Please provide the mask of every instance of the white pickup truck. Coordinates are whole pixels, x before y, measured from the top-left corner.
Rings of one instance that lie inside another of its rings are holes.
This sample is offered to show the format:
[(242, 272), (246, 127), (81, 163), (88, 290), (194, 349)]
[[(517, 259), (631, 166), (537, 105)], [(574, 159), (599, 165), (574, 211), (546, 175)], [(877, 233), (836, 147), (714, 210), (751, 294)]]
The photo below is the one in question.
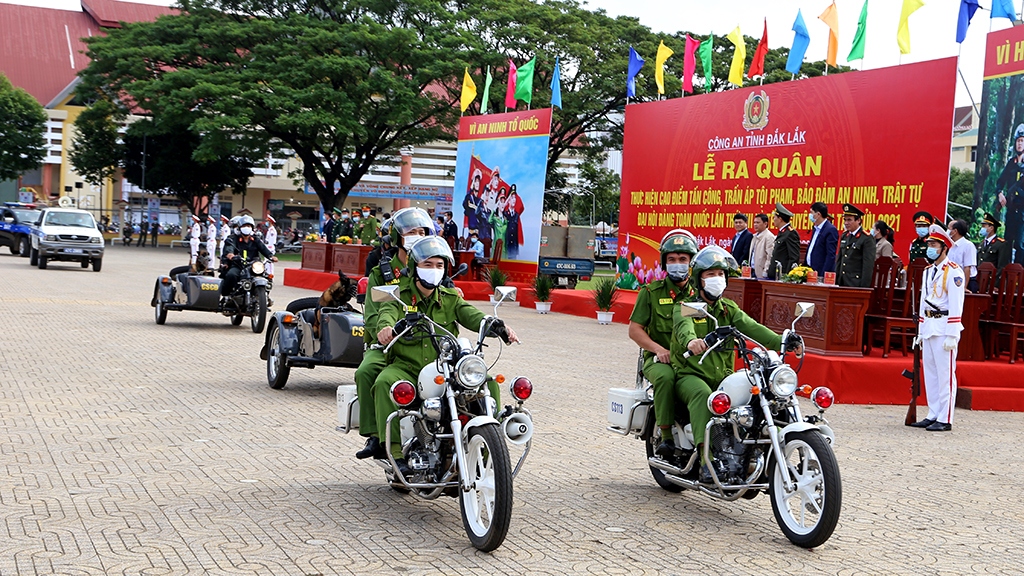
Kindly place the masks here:
[(67, 208), (45, 208), (32, 228), (30, 264), (44, 270), (49, 261), (68, 261), (79, 262), (84, 269), (91, 264), (94, 271), (100, 272), (104, 251), (103, 238), (91, 214), (83, 210)]

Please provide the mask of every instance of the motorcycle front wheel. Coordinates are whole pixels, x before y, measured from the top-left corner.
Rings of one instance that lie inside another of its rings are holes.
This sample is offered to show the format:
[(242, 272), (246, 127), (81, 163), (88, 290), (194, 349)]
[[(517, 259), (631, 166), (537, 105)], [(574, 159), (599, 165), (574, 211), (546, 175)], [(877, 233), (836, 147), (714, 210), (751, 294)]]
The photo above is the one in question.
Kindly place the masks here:
[(286, 362), (286, 358), (281, 349), (280, 342), (280, 325), (274, 320), (268, 337), (267, 372), (269, 386), (273, 389), (278, 390), (284, 388), (287, 382), (290, 372), (290, 368)]
[(783, 450), (786, 460), (781, 465), (788, 467), (796, 485), (792, 491), (787, 488), (779, 461), (773, 466), (769, 493), (775, 518), (782, 531), (792, 543), (805, 548), (817, 547), (829, 539), (837, 524), (841, 509), (842, 489), (838, 465), (829, 444), (818, 431), (810, 430), (802, 432), (789, 434)]
[(510, 525), (513, 497), (512, 470), (507, 447), (497, 424), (493, 423), (475, 427), (469, 431), (466, 452), (465, 472), (472, 482), (473, 488), (467, 492), (460, 490), (460, 508), (464, 527), (473, 547), (485, 552), (493, 551), (501, 545), (507, 534)]
[(250, 317), (251, 321), (251, 328), (254, 333), (261, 333), (265, 327), (267, 311), (267, 295), (265, 286), (257, 286), (253, 289), (255, 296), (255, 309)]

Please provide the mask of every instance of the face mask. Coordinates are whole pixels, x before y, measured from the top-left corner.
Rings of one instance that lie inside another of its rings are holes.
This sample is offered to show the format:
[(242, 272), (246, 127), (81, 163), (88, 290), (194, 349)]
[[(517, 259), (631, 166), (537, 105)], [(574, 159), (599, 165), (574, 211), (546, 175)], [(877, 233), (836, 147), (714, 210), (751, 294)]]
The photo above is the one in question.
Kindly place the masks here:
[(360, 217), (359, 216), (355, 216), (352, 218), (354, 222), (358, 222), (360, 219)]
[(345, 214), (340, 217), (344, 220), (346, 220), (350, 219), (350, 215), (346, 214)]
[(476, 237), (471, 237), (470, 241), (473, 243), (477, 242), (478, 238)]
[(249, 226), (244, 226), (240, 228), (240, 233), (243, 235), (248, 236), (252, 234), (253, 232), (253, 228)]
[(367, 217), (369, 216), (369, 212), (367, 211), (363, 211), (362, 214), (363, 217)]
[(922, 238), (926, 236), (929, 232), (929, 228), (927, 227), (916, 227), (916, 232), (918, 236)]
[(423, 286), (431, 289), (437, 287), (443, 278), (444, 270), (435, 268), (417, 268), (417, 274), (420, 281)]
[(809, 220), (812, 225), (815, 223), (815, 219), (814, 214), (809, 214)]
[(719, 297), (724, 291), (726, 287), (726, 279), (723, 277), (714, 276), (703, 280), (704, 290), (707, 294), (713, 298)]
[(407, 251), (412, 249), (413, 246), (424, 238), (424, 236), (416, 235), (407, 235), (403, 237), (403, 246)]
[(688, 275), (689, 267), (689, 263), (675, 263), (666, 265), (666, 271), (669, 279), (676, 283), (684, 281)]
[(926, 257), (931, 261), (935, 261), (939, 256), (939, 249), (934, 247), (928, 247), (926, 250)]

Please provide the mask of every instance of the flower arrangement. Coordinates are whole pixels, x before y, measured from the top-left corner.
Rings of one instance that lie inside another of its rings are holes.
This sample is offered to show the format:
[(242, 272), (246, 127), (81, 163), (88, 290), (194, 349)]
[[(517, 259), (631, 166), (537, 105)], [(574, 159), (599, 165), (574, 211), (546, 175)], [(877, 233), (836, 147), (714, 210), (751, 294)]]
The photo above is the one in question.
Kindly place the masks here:
[(340, 236), (336, 239), (336, 243), (343, 244), (349, 244), (352, 242), (352, 238), (348, 236)]
[(307, 234), (305, 238), (305, 241), (310, 242), (317, 242), (321, 240), (321, 235), (315, 232), (310, 232), (312, 233)]
[(814, 271), (811, 268), (806, 266), (797, 266), (788, 273), (783, 276), (783, 281), (789, 283), (806, 283), (808, 280), (808, 275)]

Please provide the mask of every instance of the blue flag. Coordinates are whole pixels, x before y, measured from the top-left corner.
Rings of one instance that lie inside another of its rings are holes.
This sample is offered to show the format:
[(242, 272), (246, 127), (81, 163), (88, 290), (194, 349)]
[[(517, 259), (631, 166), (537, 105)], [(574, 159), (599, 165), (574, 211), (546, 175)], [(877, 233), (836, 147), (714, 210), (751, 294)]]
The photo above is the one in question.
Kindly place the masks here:
[[(1016, 13), (1011, 0), (992, 0), (991, 19), (1003, 17), (1008, 19), (1012, 22), (1016, 22)], [(961, 13), (963, 9), (961, 6)]]
[(627, 97), (635, 97), (635, 77), (639, 72), (643, 66), (645, 61), (641, 58), (631, 46), (630, 49), (627, 76)]
[(557, 56), (550, 86), (551, 88), (551, 103), (552, 107), (558, 106), (556, 107), (562, 108), (562, 103), (560, 89), (560, 70), (559, 59)]
[(958, 21), (956, 35), (956, 41), (961, 44), (964, 41), (970, 22), (979, 6), (977, 0), (961, 0), (960, 4)]
[(798, 74), (810, 41), (809, 34), (800, 10), (798, 10), (798, 14), (793, 26), (794, 38), (786, 66), (786, 70), (793, 74)]

